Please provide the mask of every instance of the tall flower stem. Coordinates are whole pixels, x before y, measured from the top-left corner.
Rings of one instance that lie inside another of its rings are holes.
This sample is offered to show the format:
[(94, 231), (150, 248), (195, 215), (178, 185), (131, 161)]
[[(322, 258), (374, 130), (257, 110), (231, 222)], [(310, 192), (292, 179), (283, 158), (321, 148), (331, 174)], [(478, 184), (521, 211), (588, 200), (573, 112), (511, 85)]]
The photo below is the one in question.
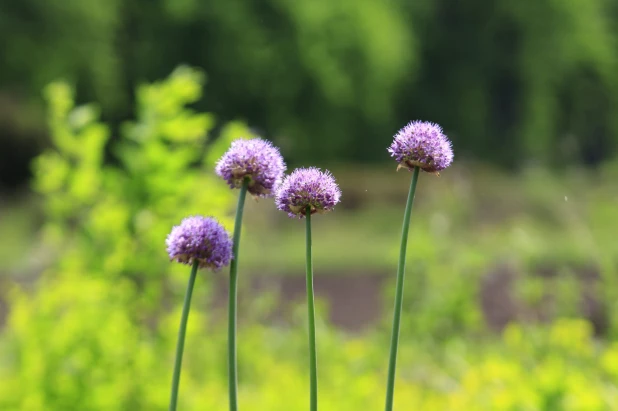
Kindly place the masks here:
[(310, 389), (310, 411), (317, 411), (317, 363), (316, 342), (315, 319), (314, 297), (313, 280), (312, 255), (311, 220), (311, 208), (307, 206), (306, 211), (306, 286), (307, 296), (308, 318), (309, 344)]
[(393, 407), (393, 402), (395, 379), (401, 315), (404, 285), (406, 256), (409, 229), (411, 214), (417, 182), (418, 180), (420, 168), (416, 166), (414, 169), (403, 220), (400, 253), (398, 265), (395, 302), (390, 353), (388, 375), (385, 411), (392, 411)]
[(199, 261), (196, 258), (193, 263), (190, 276), (187, 287), (178, 335), (175, 364), (172, 381), (171, 396), (169, 408), (169, 411), (174, 411), (176, 410), (181, 369), (184, 349), (184, 344), (192, 294), (196, 278)]
[(238, 407), (237, 394), (237, 365), (236, 344), (237, 316), (236, 312), (237, 306), (237, 272), (239, 256), (239, 245), (241, 236), (242, 222), (244, 208), (249, 179), (245, 178), (240, 190), (236, 213), (233, 237), (233, 256), (230, 264), (229, 287), (228, 327), (228, 365), (229, 407), (230, 411), (237, 411)]

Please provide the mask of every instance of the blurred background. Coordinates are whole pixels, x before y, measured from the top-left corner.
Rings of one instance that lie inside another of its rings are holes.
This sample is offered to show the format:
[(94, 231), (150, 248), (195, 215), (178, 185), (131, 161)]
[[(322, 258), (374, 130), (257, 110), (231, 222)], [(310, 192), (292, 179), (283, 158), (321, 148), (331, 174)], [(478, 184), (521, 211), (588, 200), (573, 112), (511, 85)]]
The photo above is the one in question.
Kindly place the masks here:
[[(217, 1), (177, 0), (89, 1), (0, 0), (0, 401), (1, 410), (164, 410), (167, 405), (177, 327), (189, 268), (168, 262), (163, 241), (173, 225), (189, 214), (214, 214), (231, 230), (237, 194), (213, 175), (214, 164), (233, 139), (260, 135), (277, 143), (291, 168), (314, 165), (331, 169), (341, 186), (344, 198), (334, 212), (314, 219), (314, 253), (319, 324), (318, 343), (321, 409), (326, 410), (370, 410), (383, 408), (393, 292), (403, 210), (411, 173), (397, 170), (386, 150), (397, 130), (414, 118), (440, 123), (454, 143), (455, 163), (440, 176), (421, 174), (411, 226), (395, 408), (402, 410), (618, 410), (618, 114), (618, 2), (614, 0), (481, 0), (455, 1), (303, 0)], [(240, 405), (253, 411), (304, 410), (308, 400), (304, 290), (304, 226), (288, 218), (268, 200), (247, 201), (240, 261)], [(227, 408), (226, 327), (227, 272), (200, 275), (190, 318), (180, 396), (181, 410), (222, 410)]]

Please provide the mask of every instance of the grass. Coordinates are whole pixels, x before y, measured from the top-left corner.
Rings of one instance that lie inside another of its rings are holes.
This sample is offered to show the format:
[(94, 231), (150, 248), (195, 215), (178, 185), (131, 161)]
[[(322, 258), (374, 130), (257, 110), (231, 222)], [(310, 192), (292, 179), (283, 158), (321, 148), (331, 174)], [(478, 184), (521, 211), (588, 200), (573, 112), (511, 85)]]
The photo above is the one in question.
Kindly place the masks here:
[[(479, 167), (460, 166), (444, 172), (440, 178), (425, 174), (421, 175), (411, 226), (409, 261), (464, 247), (481, 255), (490, 255), (500, 260), (541, 261), (596, 262), (618, 253), (618, 249), (611, 240), (613, 230), (618, 228), (618, 190), (613, 189), (616, 171), (611, 168), (594, 172), (574, 172), (557, 174), (531, 169), (518, 175), (510, 175)], [(314, 253), (317, 272), (337, 273), (362, 272), (389, 272), (395, 269), (401, 222), (410, 173), (383, 168), (357, 172), (350, 169), (333, 170), (344, 191), (342, 202), (333, 213), (314, 218)], [(243, 249), (243, 265), (250, 270), (266, 274), (302, 274), (304, 233), (302, 223), (274, 209), (271, 199), (248, 203)]]
[[(597, 171), (572, 170), (555, 174), (541, 169), (530, 169), (518, 174), (503, 173), (477, 165), (461, 165), (445, 171), (440, 178), (421, 173), (412, 220), (408, 255), (410, 263), (446, 250), (466, 249), (479, 258), (490, 255), (502, 260), (531, 261), (559, 261), (602, 262), (608, 265), (618, 254), (618, 243), (613, 240), (618, 224), (618, 192), (615, 188), (618, 166), (611, 164)], [(332, 170), (343, 190), (342, 203), (330, 214), (317, 216), (313, 221), (315, 274), (358, 273), (390, 273), (396, 268), (397, 252), (403, 209), (411, 174), (405, 171), (395, 172), (394, 167), (386, 165), (378, 168), (337, 167)], [(304, 229), (301, 221), (290, 219), (283, 213), (276, 210), (271, 199), (247, 200), (245, 217), (246, 227), (243, 233), (243, 267), (255, 273), (285, 275), (302, 275), (304, 260)], [(25, 257), (36, 245), (36, 234), (39, 217), (36, 203), (27, 195), (0, 204), (0, 273), (27, 271), (34, 261)]]

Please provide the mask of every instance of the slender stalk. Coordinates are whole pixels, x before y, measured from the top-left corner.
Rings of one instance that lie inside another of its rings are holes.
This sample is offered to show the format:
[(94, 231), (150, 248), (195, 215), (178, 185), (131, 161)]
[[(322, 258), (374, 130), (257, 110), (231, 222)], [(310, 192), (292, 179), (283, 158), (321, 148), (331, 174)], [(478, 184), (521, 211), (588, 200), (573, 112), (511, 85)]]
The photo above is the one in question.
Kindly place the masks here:
[(311, 220), (311, 212), (310, 207), (307, 207), (306, 214), (306, 286), (307, 296), (308, 318), (309, 342), (309, 356), (310, 378), (310, 411), (317, 411), (317, 400), (318, 396), (317, 391), (317, 364), (316, 341), (315, 318), (314, 298), (313, 279), (312, 256)]
[(192, 266), (191, 272), (187, 287), (180, 324), (177, 344), (175, 364), (173, 373), (170, 404), (169, 407), (169, 411), (174, 411), (176, 410), (181, 369), (182, 363), (186, 330), (190, 307), (191, 300), (199, 262), (195, 260)]
[(385, 411), (392, 411), (393, 407), (393, 402), (395, 379), (397, 356), (400, 328), (401, 312), (402, 308), (407, 244), (410, 221), (415, 192), (420, 170), (418, 166), (414, 169), (403, 220), (401, 244), (397, 275), (394, 313), (389, 363)]
[(237, 411), (238, 407), (237, 394), (237, 365), (236, 342), (237, 320), (236, 307), (237, 309), (237, 273), (239, 254), (239, 246), (241, 234), (242, 222), (245, 201), (249, 180), (245, 179), (240, 190), (236, 214), (233, 237), (233, 258), (230, 264), (229, 287), (228, 327), (228, 374), (229, 396), (229, 407), (230, 411)]

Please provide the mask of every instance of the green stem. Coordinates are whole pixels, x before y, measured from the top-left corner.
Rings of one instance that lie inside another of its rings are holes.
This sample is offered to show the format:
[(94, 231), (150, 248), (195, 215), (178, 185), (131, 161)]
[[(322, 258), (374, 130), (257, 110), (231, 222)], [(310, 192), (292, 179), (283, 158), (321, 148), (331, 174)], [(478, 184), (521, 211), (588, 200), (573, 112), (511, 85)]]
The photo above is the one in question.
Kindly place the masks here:
[(306, 210), (306, 284), (307, 298), (308, 316), (309, 338), (309, 355), (310, 377), (310, 411), (317, 411), (317, 365), (316, 342), (315, 317), (313, 281), (312, 254), (311, 223), (311, 211), (309, 206)]
[(411, 183), (403, 220), (401, 244), (397, 275), (395, 303), (389, 363), (385, 411), (392, 411), (393, 407), (393, 402), (395, 379), (397, 356), (400, 328), (401, 312), (402, 309), (406, 256), (408, 236), (411, 214), (420, 168), (415, 166)]
[(245, 179), (240, 190), (234, 228), (233, 241), (233, 258), (230, 264), (229, 287), (228, 327), (228, 374), (229, 396), (229, 407), (230, 411), (237, 411), (238, 406), (237, 395), (237, 365), (236, 342), (237, 320), (236, 307), (237, 309), (237, 273), (239, 254), (239, 246), (241, 234), (242, 222), (245, 201), (249, 180)]
[(197, 274), (198, 265), (199, 263), (197, 259), (193, 263), (185, 297), (178, 336), (175, 364), (172, 381), (171, 396), (169, 408), (170, 411), (174, 411), (176, 410), (181, 369), (182, 363), (186, 330), (189, 313), (192, 294)]

